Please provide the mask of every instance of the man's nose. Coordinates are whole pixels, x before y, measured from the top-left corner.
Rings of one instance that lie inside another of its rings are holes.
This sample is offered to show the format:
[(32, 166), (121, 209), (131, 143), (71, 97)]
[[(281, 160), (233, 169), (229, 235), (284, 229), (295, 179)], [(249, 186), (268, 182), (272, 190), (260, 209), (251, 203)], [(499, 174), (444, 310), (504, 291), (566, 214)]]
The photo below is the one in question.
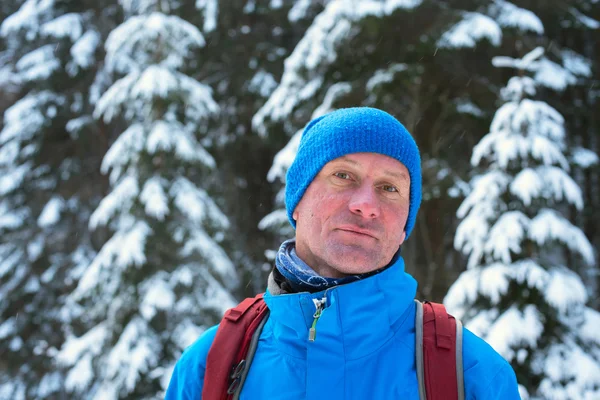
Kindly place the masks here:
[(365, 218), (377, 218), (380, 214), (380, 207), (379, 198), (377, 197), (376, 188), (370, 185), (364, 184), (354, 189), (349, 202), (349, 208), (352, 213), (359, 215)]

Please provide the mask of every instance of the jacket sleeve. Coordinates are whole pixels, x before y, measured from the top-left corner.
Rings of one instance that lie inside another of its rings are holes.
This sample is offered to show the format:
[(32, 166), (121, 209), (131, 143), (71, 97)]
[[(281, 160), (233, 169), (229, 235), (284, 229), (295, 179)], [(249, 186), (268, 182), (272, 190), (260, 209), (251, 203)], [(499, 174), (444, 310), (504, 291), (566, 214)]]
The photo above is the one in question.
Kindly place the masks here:
[(483, 340), (465, 328), (463, 331), (463, 358), (465, 393), (465, 400), (520, 400), (518, 385), (515, 374), (510, 364), (488, 344)]
[(165, 400), (200, 400), (202, 393), (205, 369), (207, 356), (217, 331), (218, 325), (207, 330), (189, 347), (184, 352), (176, 364), (172, 374), (166, 394)]
[(515, 374), (510, 364), (507, 363), (503, 366), (502, 366), (495, 376), (494, 376), (489, 384), (488, 389), (477, 395), (476, 399), (488, 399), (493, 400), (510, 399), (519, 400), (521, 399)]

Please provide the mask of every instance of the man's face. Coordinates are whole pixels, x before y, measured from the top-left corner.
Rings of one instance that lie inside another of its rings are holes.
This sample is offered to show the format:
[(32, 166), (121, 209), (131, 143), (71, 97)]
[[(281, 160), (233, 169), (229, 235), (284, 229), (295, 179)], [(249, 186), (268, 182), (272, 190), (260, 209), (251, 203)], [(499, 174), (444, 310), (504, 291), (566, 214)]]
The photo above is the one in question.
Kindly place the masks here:
[(296, 224), (296, 251), (299, 257), (323, 277), (341, 277), (351, 274), (361, 274), (387, 266), (407, 235), (404, 230), (409, 210), (410, 178), (407, 168), (394, 158), (375, 153), (355, 153), (338, 158), (326, 164), (309, 186), (293, 213)]

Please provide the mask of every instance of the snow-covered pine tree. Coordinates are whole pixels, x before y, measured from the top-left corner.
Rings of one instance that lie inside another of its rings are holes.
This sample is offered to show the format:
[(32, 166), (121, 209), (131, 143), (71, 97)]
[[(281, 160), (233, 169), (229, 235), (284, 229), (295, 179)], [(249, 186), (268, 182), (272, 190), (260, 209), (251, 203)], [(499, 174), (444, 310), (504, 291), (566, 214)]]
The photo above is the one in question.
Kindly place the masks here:
[(69, 368), (66, 384), (70, 396), (100, 399), (133, 398), (162, 398), (175, 363), (184, 348), (191, 344), (205, 328), (216, 322), (226, 308), (235, 303), (229, 293), (238, 283), (235, 268), (220, 244), (228, 227), (228, 220), (207, 192), (215, 162), (202, 144), (208, 121), (219, 111), (210, 88), (185, 74), (185, 67), (206, 42), (198, 29), (179, 17), (168, 15), (168, 2), (147, 0), (122, 0), (126, 20), (109, 34), (106, 44), (106, 69), (118, 78), (96, 103), (95, 116), (124, 129), (109, 149), (102, 162), (102, 171), (109, 174), (111, 190), (92, 215), (89, 223), (92, 230), (105, 226), (113, 233), (86, 270), (71, 297), (80, 307), (73, 306), (80, 323), (72, 325), (69, 338), (58, 355), (60, 362)]
[[(568, 155), (570, 150), (566, 145), (565, 123), (561, 114), (545, 102), (534, 100), (540, 80), (549, 78), (541, 73), (550, 61), (543, 57), (544, 49), (538, 47), (520, 59), (497, 57), (493, 59), (494, 66), (515, 68), (518, 72), (501, 92), (504, 103), (495, 114), (488, 134), (474, 147), (471, 164), (483, 171), (472, 180), (472, 190), (458, 210), (458, 217), (462, 219), (455, 236), (455, 247), (468, 256), (468, 268), (449, 290), (445, 303), (450, 312), (462, 320), (468, 328), (486, 340), (512, 364), (523, 390), (533, 398), (556, 399), (590, 399), (600, 396), (600, 339), (595, 331), (600, 324), (600, 313), (586, 306), (586, 289), (579, 276), (569, 269), (569, 259), (578, 257), (588, 264), (594, 263), (594, 250), (585, 235), (564, 216), (570, 207), (583, 208), (581, 190), (569, 175)], [(554, 79), (565, 75), (555, 74)]]
[[(553, 101), (554, 107), (560, 109), (568, 125), (568, 144), (574, 151), (569, 160), (572, 166), (571, 175), (581, 188), (585, 204), (584, 210), (573, 215), (572, 221), (580, 227), (596, 249), (600, 249), (600, 202), (600, 170), (598, 166), (600, 146), (597, 121), (599, 112), (597, 100), (599, 96), (597, 80), (598, 53), (596, 44), (600, 34), (600, 8), (597, 1), (589, 0), (573, 0), (568, 8), (557, 7), (547, 3), (535, 3), (539, 10), (534, 9), (543, 19), (549, 41), (549, 52), (562, 61), (565, 68), (570, 74), (570, 84), (559, 99), (560, 103)], [(591, 267), (574, 262), (570, 265), (584, 280), (590, 296), (590, 307), (600, 310), (600, 267), (597, 263)]]
[[(208, 46), (202, 49), (202, 61), (194, 71), (194, 77), (214, 87), (214, 97), (220, 106), (220, 112), (209, 133), (212, 140), (211, 152), (217, 163), (219, 180), (231, 183), (227, 185), (220, 185), (215, 195), (223, 201), (219, 203), (230, 220), (232, 236), (245, 238), (235, 242), (235, 251), (231, 253), (232, 260), (238, 267), (240, 279), (250, 284), (240, 285), (237, 296), (252, 296), (256, 293), (264, 290), (269, 267), (264, 262), (264, 248), (270, 247), (271, 238), (259, 230), (257, 225), (267, 210), (271, 210), (274, 197), (273, 189), (265, 179), (275, 152), (280, 149), (282, 144), (280, 140), (266, 140), (252, 132), (251, 117), (261, 107), (277, 85), (283, 66), (283, 61), (303, 34), (309, 21), (292, 21), (287, 18), (288, 13), (293, 13), (299, 3), (294, 0), (272, 1), (232, 1), (203, 0), (189, 3), (178, 11), (178, 15), (185, 15), (187, 20), (201, 29)], [(321, 1), (309, 1), (304, 5), (318, 8)]]
[(81, 134), (82, 130), (90, 132), (94, 129), (87, 100), (89, 87), (94, 76), (96, 50), (101, 39), (94, 22), (94, 14), (68, 2), (28, 0), (19, 3), (2, 23), (0, 29), (6, 48), (3, 52), (0, 83), (4, 102), (11, 101), (5, 112), (0, 137), (0, 361), (0, 399), (48, 399), (60, 397), (64, 378), (54, 365), (54, 356), (65, 340), (61, 327), (65, 320), (61, 311), (66, 294), (73, 288), (82, 270), (93, 257), (89, 236), (85, 231), (91, 208), (94, 190), (89, 181), (98, 166), (92, 166), (94, 141)]

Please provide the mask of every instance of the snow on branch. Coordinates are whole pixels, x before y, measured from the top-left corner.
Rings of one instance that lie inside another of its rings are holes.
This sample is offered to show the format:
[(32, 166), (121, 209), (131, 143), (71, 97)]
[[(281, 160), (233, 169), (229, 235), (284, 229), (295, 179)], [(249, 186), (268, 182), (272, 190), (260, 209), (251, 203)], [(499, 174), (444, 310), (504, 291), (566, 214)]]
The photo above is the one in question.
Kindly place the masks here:
[(584, 311), (584, 322), (580, 329), (580, 337), (587, 342), (591, 342), (593, 343), (600, 344), (600, 338), (598, 334), (598, 328), (600, 325), (600, 312), (595, 310), (591, 308), (586, 308)]
[(159, 310), (170, 310), (175, 303), (176, 297), (172, 287), (169, 283), (169, 275), (165, 271), (161, 271), (141, 284), (140, 293), (142, 300), (140, 306), (140, 313), (146, 321), (150, 322)]
[(580, 147), (575, 147), (573, 150), (572, 159), (571, 161), (576, 165), (580, 167), (585, 169), (598, 164), (600, 160), (597, 154), (591, 150)]
[(556, 211), (549, 209), (543, 209), (531, 221), (529, 237), (539, 245), (543, 245), (551, 241), (558, 241), (565, 244), (570, 250), (581, 255), (588, 265), (593, 265), (595, 261), (594, 250), (591, 244), (583, 232), (562, 216)]
[(532, 199), (539, 197), (544, 187), (543, 182), (536, 170), (529, 168), (525, 168), (518, 173), (510, 184), (510, 192), (521, 200), (525, 206), (531, 205)]
[(110, 194), (103, 198), (99, 205), (90, 218), (89, 227), (93, 230), (102, 225), (106, 225), (111, 218), (119, 213), (122, 208), (130, 208), (139, 194), (139, 187), (137, 177), (132, 175), (127, 175), (117, 182)]
[(513, 77), (509, 79), (509, 81), (505, 87), (501, 89), (501, 96), (504, 100), (516, 102), (527, 96), (533, 96), (536, 94), (535, 81), (529, 77), (526, 76), (522, 77)]
[(535, 73), (533, 79), (536, 83), (557, 91), (562, 91), (568, 86), (577, 83), (577, 77), (574, 75), (589, 76), (589, 63), (586, 64), (586, 59), (573, 52), (569, 51), (562, 53), (563, 62), (566, 63), (564, 67), (542, 56), (545, 50), (541, 47), (537, 47), (521, 58), (517, 59), (503, 56), (493, 57), (492, 64), (497, 67), (506, 67)]
[(170, 16), (156, 12), (150, 14), (130, 17), (122, 24), (111, 32), (107, 39), (105, 46), (107, 54), (106, 59), (107, 68), (112, 71), (127, 73), (141, 70), (157, 62), (155, 58), (159, 57), (158, 64), (170, 69), (177, 69), (184, 65), (185, 60), (192, 56), (192, 51), (205, 45), (204, 38), (198, 29), (188, 22), (176, 16)]
[(492, 58), (492, 65), (496, 67), (502, 67), (513, 68), (518, 70), (527, 71), (534, 71), (538, 68), (539, 64), (537, 62), (544, 53), (543, 47), (537, 47), (522, 57), (517, 59), (509, 57), (503, 56), (497, 56)]
[[(6, 244), (0, 244), (0, 278), (4, 278), (9, 275), (15, 275), (17, 270), (20, 265), (22, 261), (26, 256), (25, 251), (12, 245)], [(0, 288), (0, 294), (6, 293)], [(20, 269), (24, 272), (28, 271), (24, 268)], [(0, 212), (3, 211), (0, 207)]]
[(59, 365), (72, 367), (67, 375), (65, 385), (68, 391), (82, 392), (88, 387), (95, 375), (92, 364), (92, 357), (101, 354), (108, 338), (108, 330), (105, 323), (101, 323), (88, 330), (82, 337), (69, 336), (56, 356), (57, 361)]
[(505, 172), (497, 170), (493, 170), (474, 178), (472, 184), (473, 189), (461, 205), (457, 211), (457, 218), (464, 218), (471, 209), (484, 203), (494, 203), (502, 193), (504, 193), (509, 183), (509, 177)]
[(565, 68), (573, 74), (589, 78), (592, 77), (592, 62), (588, 58), (584, 57), (570, 49), (563, 49), (561, 53), (562, 60)]
[(108, 355), (105, 374), (108, 379), (104, 380), (99, 392), (103, 393), (109, 393), (113, 392), (113, 388), (125, 388), (128, 393), (132, 392), (141, 376), (157, 365), (161, 348), (160, 339), (142, 318), (138, 317), (134, 317), (126, 326), (120, 336), (118, 341), (111, 351)]
[(582, 13), (574, 7), (570, 7), (569, 12), (575, 17), (578, 22), (587, 28), (592, 29), (599, 29), (600, 27), (600, 22), (594, 19), (589, 17)]
[[(494, 262), (482, 268), (476, 268), (470, 269), (461, 274), (455, 283), (450, 288), (444, 302), (448, 309), (459, 318), (463, 317), (467, 305), (473, 303), (477, 297), (481, 295), (488, 299), (493, 305), (497, 305), (506, 293), (511, 280), (543, 292), (548, 285), (550, 274), (542, 267), (532, 260), (523, 260), (510, 264), (499, 262)], [(455, 314), (455, 310), (459, 310), (459, 315)]]
[(586, 399), (598, 398), (600, 394), (600, 366), (597, 361), (600, 351), (590, 351), (582, 347), (570, 337), (564, 342), (556, 343), (549, 348), (546, 356), (534, 361), (538, 373), (543, 377), (539, 387), (539, 394), (541, 398)]
[(569, 203), (574, 205), (579, 210), (583, 210), (583, 199), (581, 189), (573, 179), (561, 168), (553, 166), (542, 166), (537, 169), (544, 182), (548, 187), (545, 188), (546, 198), (553, 199), (558, 202), (565, 200)]
[[(19, 165), (14, 166), (7, 171), (2, 171), (4, 172), (0, 177), (0, 196), (4, 196), (19, 188), (25, 180), (28, 174), (33, 170), (34, 164), (30, 160)], [(1, 150), (11, 150), (10, 153), (14, 154), (14, 157), (4, 157), (7, 151), (0, 152), (0, 156), (3, 158), (14, 158), (18, 153), (18, 146), (14, 143), (10, 143), (3, 146)]]
[(218, 0), (197, 0), (195, 5), (197, 9), (202, 10), (203, 14), (204, 21), (202, 30), (207, 33), (215, 30), (217, 25), (217, 20), (219, 8), (218, 7)]
[(197, 226), (201, 226), (208, 223), (220, 229), (229, 229), (229, 222), (226, 216), (221, 212), (219, 208), (206, 191), (198, 187), (184, 177), (178, 177), (169, 190), (169, 196), (174, 199), (174, 204), (186, 218), (190, 222)]
[(47, 44), (24, 55), (16, 64), (17, 76), (19, 80), (26, 82), (48, 79), (54, 72), (60, 68), (60, 62), (54, 54), (56, 46), (52, 44)]
[(288, 13), (288, 20), (293, 23), (294, 23), (306, 17), (307, 10), (311, 6), (312, 0), (298, 0), (294, 2), (292, 7)]
[(333, 111), (334, 110), (333, 103), (351, 92), (352, 88), (351, 84), (347, 82), (337, 82), (329, 87), (325, 95), (321, 104), (317, 107), (316, 107), (311, 116), (311, 120), (312, 120)]
[[(444, 302), (450, 312), (459, 318), (464, 318), (470, 306), (478, 296), (483, 296), (490, 301), (493, 305), (497, 305), (507, 292), (510, 281), (515, 281), (520, 284), (524, 284), (530, 287), (535, 287), (544, 293), (551, 276), (546, 270), (531, 260), (525, 260), (512, 264), (494, 263), (482, 268), (470, 269), (461, 274), (458, 279), (449, 290)], [(471, 315), (469, 321), (469, 328), (479, 335), (486, 336), (494, 330), (494, 326), (498, 328), (503, 325), (497, 325), (500, 320), (498, 310), (493, 307), (487, 310), (479, 310), (477, 315)], [(495, 334), (500, 335), (501, 331), (496, 330)], [(546, 296), (552, 295), (546, 292)]]
[(454, 240), (454, 247), (465, 254), (469, 254), (468, 267), (471, 268), (477, 265), (480, 261), (484, 253), (485, 239), (488, 236), (490, 228), (490, 222), (499, 212), (503, 211), (503, 206), (499, 199), (502, 194), (506, 192), (507, 187), (509, 183), (509, 176), (505, 173), (498, 170), (494, 170), (480, 176), (475, 177), (472, 184), (474, 188), (463, 202), (457, 211), (457, 216), (463, 219), (457, 228)]
[(393, 63), (388, 68), (382, 69), (378, 69), (371, 78), (367, 81), (366, 86), (367, 92), (372, 92), (376, 87), (383, 84), (392, 82), (394, 79), (396, 74), (402, 72), (406, 71), (409, 67), (405, 64)]
[(18, 11), (7, 17), (2, 23), (0, 27), (0, 35), (4, 37), (14, 34), (21, 30), (27, 30), (35, 34), (43, 21), (55, 7), (55, 0), (26, 0), (21, 6)]
[(85, 352), (90, 352), (93, 354), (98, 354), (102, 351), (104, 342), (107, 336), (106, 324), (104, 322), (97, 325), (88, 331), (82, 337), (69, 336), (57, 356), (57, 361), (63, 365), (72, 365), (80, 359)]
[(82, 276), (77, 287), (71, 295), (74, 300), (90, 297), (94, 289), (101, 285), (103, 289), (103, 295), (110, 297), (115, 295), (121, 283), (121, 272), (131, 266), (142, 266), (146, 261), (146, 255), (145, 248), (146, 240), (152, 233), (150, 226), (144, 221), (134, 221), (132, 217), (121, 217), (116, 233), (107, 241)]
[(185, 126), (179, 122), (174, 120), (165, 121), (159, 120), (153, 123), (147, 139), (145, 149), (150, 154), (155, 154), (161, 151), (174, 151), (175, 155), (181, 159), (190, 162), (197, 161), (210, 168), (214, 168), (216, 164), (213, 157), (200, 145), (198, 141), (188, 130)]
[(37, 135), (48, 122), (48, 119), (56, 116), (58, 108), (65, 103), (65, 97), (49, 91), (29, 93), (6, 110), (4, 114), (4, 126), (0, 134), (0, 145), (4, 145), (11, 140), (15, 140), (19, 142), (24, 142), (30, 140)]
[(502, 30), (494, 20), (487, 16), (480, 13), (468, 12), (463, 14), (463, 19), (449, 30), (438, 40), (437, 45), (442, 48), (473, 48), (481, 39), (486, 39), (495, 46), (499, 46), (502, 38)]
[(209, 117), (218, 111), (219, 107), (212, 97), (212, 90), (207, 86), (185, 75), (158, 65), (151, 65), (141, 73), (132, 72), (119, 80), (108, 89), (97, 102), (94, 117), (104, 116), (104, 121), (108, 123), (123, 110), (126, 118), (132, 119), (136, 116), (140, 118), (151, 114), (150, 109), (155, 99), (179, 98), (186, 105), (185, 114), (196, 122)]
[(511, 253), (517, 254), (521, 254), (521, 242), (526, 236), (530, 224), (530, 220), (526, 215), (519, 211), (504, 212), (493, 225), (489, 231), (483, 249), (485, 254), (491, 259), (500, 261), (506, 264), (510, 263), (512, 258)]
[(512, 361), (517, 355), (513, 349), (520, 347), (525, 347), (536, 348), (539, 340), (543, 332), (543, 317), (535, 305), (528, 304), (521, 310), (513, 306), (499, 316), (490, 327), (486, 336), (486, 341), (499, 353), (508, 361)]
[[(7, 201), (0, 201), (0, 230), (8, 229), (9, 230), (20, 228), (25, 224), (27, 217), (31, 212), (28, 208), (18, 207), (15, 209), (10, 206)], [(7, 266), (9, 261), (9, 254), (3, 254), (5, 249), (0, 245), (0, 264), (0, 278), (5, 275)], [(6, 190), (15, 188), (8, 188), (2, 185), (5, 185), (2, 178), (0, 178), (0, 193), (7, 193)]]
[(164, 220), (165, 216), (169, 214), (170, 210), (169, 209), (168, 198), (165, 192), (165, 188), (167, 187), (169, 182), (159, 176), (153, 176), (146, 181), (140, 194), (139, 199), (144, 206), (145, 214), (160, 221)]
[(49, 36), (60, 39), (68, 37), (73, 42), (80, 38), (83, 32), (83, 26), (82, 15), (75, 13), (67, 13), (41, 25), (41, 34), (45, 36)]
[(536, 72), (534, 78), (538, 83), (551, 89), (558, 91), (563, 91), (570, 85), (577, 83), (577, 79), (569, 70), (564, 68), (558, 64), (547, 59), (544, 59), (540, 61)]
[(510, 192), (523, 202), (525, 206), (529, 206), (534, 198), (552, 200), (559, 202), (565, 199), (571, 204), (575, 205), (580, 210), (583, 206), (583, 199), (581, 190), (575, 182), (563, 169), (556, 167), (551, 167), (541, 166), (534, 169), (530, 168), (526, 168), (518, 173), (510, 185)]
[(72, 75), (71, 71), (76, 66), (80, 68), (88, 68), (95, 63), (94, 54), (101, 40), (100, 34), (94, 30), (89, 30), (84, 33), (73, 45), (70, 50), (73, 66), (68, 65), (67, 68)]
[(578, 275), (572, 271), (564, 267), (557, 267), (549, 270), (549, 276), (544, 293), (547, 302), (558, 310), (562, 314), (566, 314), (569, 309), (574, 309), (578, 306), (585, 305), (587, 301), (587, 293), (586, 288)]
[(499, 25), (503, 27), (514, 28), (524, 32), (529, 31), (539, 34), (544, 34), (544, 29), (543, 24), (537, 15), (530, 11), (516, 6), (508, 1), (499, 0), (495, 0), (491, 7), (491, 11)]
[(259, 69), (255, 74), (250, 81), (248, 85), (248, 90), (250, 93), (254, 93), (261, 96), (261, 97), (268, 98), (273, 92), (278, 85), (273, 75), (269, 73), (262, 69)]
[[(231, 288), (236, 287), (239, 283), (237, 276), (231, 277), (222, 274), (224, 281), (224, 285), (217, 280), (215, 275), (209, 273), (209, 271), (200, 264), (191, 265), (191, 267), (199, 271), (199, 279), (206, 283), (205, 289), (202, 294), (201, 298), (202, 305), (208, 309), (211, 309), (222, 313), (222, 310), (233, 307), (238, 304), (237, 300), (231, 295)], [(231, 281), (227, 280), (231, 278)]]
[(259, 223), (257, 227), (261, 230), (267, 230), (275, 228), (279, 228), (282, 225), (286, 225), (288, 222), (287, 211), (284, 209), (278, 209), (264, 216)]
[(472, 268), (478, 265), (483, 254), (484, 239), (489, 231), (489, 222), (485, 215), (492, 215), (496, 212), (490, 204), (485, 204), (476, 208), (466, 217), (462, 221), (457, 228), (454, 240), (454, 248), (469, 256), (467, 267)]
[(60, 220), (61, 214), (66, 207), (65, 201), (62, 197), (58, 195), (54, 195), (45, 205), (37, 220), (38, 227), (46, 228), (50, 227), (55, 224)]
[[(236, 287), (239, 281), (235, 267), (223, 249), (203, 230), (197, 229), (185, 243), (180, 253), (182, 257), (188, 257), (195, 258), (199, 256), (214, 268), (214, 272), (220, 276), (228, 287)], [(207, 273), (207, 278), (211, 275)]]
[(101, 166), (101, 172), (105, 174), (111, 171), (110, 178), (111, 184), (115, 184), (121, 177), (123, 170), (129, 163), (137, 160), (144, 144), (144, 129), (142, 124), (134, 123), (127, 128), (117, 139), (109, 149), (103, 159)]
[(554, 109), (544, 102), (525, 99), (519, 102), (507, 102), (497, 111), (491, 124), (490, 131), (474, 148), (471, 160), (472, 165), (478, 166), (483, 158), (487, 158), (491, 161), (496, 162), (501, 168), (506, 169), (510, 161), (516, 160), (517, 158), (526, 159), (531, 156), (535, 159), (542, 161), (544, 165), (558, 164), (568, 171), (569, 165), (563, 154), (565, 132), (564, 127), (564, 118)]
[(283, 149), (282, 149), (275, 155), (273, 163), (268, 173), (267, 178), (269, 182), (273, 182), (278, 178), (281, 182), (285, 182), (286, 173), (296, 156), (303, 131), (304, 130), (298, 130), (292, 137)]

